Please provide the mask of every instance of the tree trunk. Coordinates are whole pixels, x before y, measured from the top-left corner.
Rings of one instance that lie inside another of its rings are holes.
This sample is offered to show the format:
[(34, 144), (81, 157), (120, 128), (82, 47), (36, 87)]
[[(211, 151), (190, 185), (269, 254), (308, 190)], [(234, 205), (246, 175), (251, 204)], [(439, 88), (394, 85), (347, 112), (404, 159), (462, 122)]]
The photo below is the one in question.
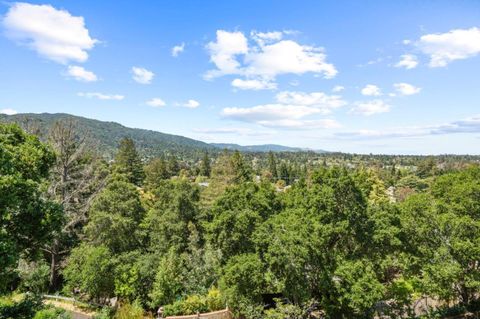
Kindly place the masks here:
[(59, 287), (59, 277), (58, 270), (59, 266), (58, 264), (60, 260), (60, 256), (58, 252), (58, 241), (59, 240), (55, 239), (52, 245), (50, 252), (50, 271), (49, 286), (49, 290), (52, 291), (56, 291)]

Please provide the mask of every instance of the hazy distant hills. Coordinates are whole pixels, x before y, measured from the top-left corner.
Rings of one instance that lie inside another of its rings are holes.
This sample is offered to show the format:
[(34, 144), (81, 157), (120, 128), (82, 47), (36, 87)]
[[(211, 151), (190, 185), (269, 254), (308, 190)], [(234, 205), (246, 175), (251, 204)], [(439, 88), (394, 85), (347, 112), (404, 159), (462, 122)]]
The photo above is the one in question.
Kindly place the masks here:
[(270, 151), (281, 152), (292, 152), (305, 151), (304, 149), (292, 147), (288, 147), (274, 144), (243, 146), (235, 144), (210, 144), (193, 139), (181, 136), (163, 133), (156, 131), (126, 127), (116, 122), (107, 122), (61, 113), (52, 114), (48, 113), (35, 114), (31, 113), (23, 113), (25, 114), (8, 115), (0, 114), (0, 121), (5, 122), (15, 122), (24, 127), (34, 128), (38, 132), (40, 136), (46, 136), (50, 128), (56, 121), (71, 119), (75, 121), (80, 130), (88, 133), (90, 139), (96, 142), (100, 151), (109, 157), (113, 155), (121, 138), (126, 137), (132, 138), (135, 142), (140, 153), (144, 156), (155, 156), (174, 153), (181, 156), (186, 155), (199, 154), (205, 150), (213, 153), (221, 151), (222, 149), (237, 150), (245, 152), (266, 152)]
[(267, 152), (271, 151), (276, 152), (295, 152), (306, 151), (308, 150), (296, 147), (291, 147), (273, 144), (255, 145), (250, 145), (244, 146), (236, 144), (222, 143), (213, 143), (209, 144), (222, 149), (237, 150), (247, 152)]

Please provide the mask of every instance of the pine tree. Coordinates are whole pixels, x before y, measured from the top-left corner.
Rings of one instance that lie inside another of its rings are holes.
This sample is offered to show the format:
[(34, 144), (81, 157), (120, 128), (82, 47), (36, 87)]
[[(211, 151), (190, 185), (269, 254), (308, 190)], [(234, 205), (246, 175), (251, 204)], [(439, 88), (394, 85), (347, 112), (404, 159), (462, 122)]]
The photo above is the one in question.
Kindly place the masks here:
[(272, 180), (274, 181), (278, 179), (278, 174), (276, 160), (275, 155), (270, 151), (268, 155), (268, 164), (269, 170), (272, 176)]
[(171, 155), (167, 164), (167, 168), (170, 175), (171, 176), (178, 176), (180, 171), (180, 166), (176, 157)]
[(210, 177), (211, 171), (210, 161), (207, 150), (206, 152), (205, 150), (204, 156), (201, 163), (200, 174), (202, 176)]
[(145, 174), (142, 163), (137, 151), (134, 143), (132, 139), (128, 138), (123, 138), (120, 142), (118, 152), (115, 158), (115, 171), (122, 174), (125, 174), (130, 182), (138, 186), (141, 186), (145, 178)]
[(251, 178), (252, 171), (250, 166), (246, 163), (243, 157), (239, 151), (235, 151), (231, 157), (230, 158), (230, 164), (232, 168), (232, 170), (234, 174), (234, 183), (238, 183), (250, 180)]

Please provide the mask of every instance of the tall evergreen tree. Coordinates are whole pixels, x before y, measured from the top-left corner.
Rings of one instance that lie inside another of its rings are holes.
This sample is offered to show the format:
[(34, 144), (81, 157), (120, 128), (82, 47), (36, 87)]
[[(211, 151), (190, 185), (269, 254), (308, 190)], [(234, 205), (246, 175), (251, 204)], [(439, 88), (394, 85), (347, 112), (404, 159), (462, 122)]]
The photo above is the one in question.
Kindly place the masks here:
[(171, 155), (169, 159), (167, 164), (167, 168), (170, 175), (171, 176), (178, 176), (180, 171), (180, 166), (176, 157), (176, 156)]
[(109, 178), (108, 183), (101, 193), (96, 197), (89, 212), (90, 221), (85, 228), (86, 239), (96, 246), (101, 245), (105, 246), (113, 253), (117, 254), (129, 251), (140, 247), (140, 235), (138, 234), (139, 226), (144, 216), (145, 212), (142, 206), (139, 192), (135, 186), (128, 182), (124, 176), (120, 175), (114, 175)]
[(200, 171), (200, 175), (210, 177), (211, 171), (210, 161), (207, 150), (205, 151), (201, 164)]
[(115, 171), (122, 174), (126, 175), (129, 181), (137, 186), (141, 186), (145, 178), (145, 174), (142, 163), (133, 141), (131, 138), (123, 138), (120, 142), (117, 154), (115, 158)]
[(233, 182), (238, 183), (250, 180), (251, 179), (252, 171), (251, 167), (246, 163), (243, 157), (239, 151), (238, 150), (233, 153), (230, 159), (230, 164), (234, 175), (234, 179)]
[(145, 169), (146, 177), (145, 182), (148, 187), (152, 189), (156, 187), (160, 184), (162, 180), (168, 179), (170, 177), (166, 161), (162, 157), (154, 159), (146, 165)]
[(271, 150), (268, 155), (268, 162), (269, 172), (271, 173), (273, 182), (274, 181), (277, 180), (278, 176), (277, 165), (275, 156), (273, 152)]

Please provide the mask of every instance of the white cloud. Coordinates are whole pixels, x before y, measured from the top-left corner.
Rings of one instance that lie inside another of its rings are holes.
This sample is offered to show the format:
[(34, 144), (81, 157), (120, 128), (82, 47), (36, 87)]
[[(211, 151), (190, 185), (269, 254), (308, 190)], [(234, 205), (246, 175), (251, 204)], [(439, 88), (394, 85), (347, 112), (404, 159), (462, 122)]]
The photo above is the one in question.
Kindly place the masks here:
[(396, 83), (395, 82), (394, 87), (399, 94), (402, 95), (411, 95), (419, 93), (421, 90), (421, 88), (413, 86), (413, 85), (406, 83)]
[(166, 104), (162, 99), (158, 98), (152, 98), (145, 103), (148, 105), (154, 107), (162, 107), (166, 105)]
[(264, 131), (254, 130), (249, 128), (235, 127), (222, 127), (218, 128), (201, 128), (193, 129), (194, 132), (199, 133), (209, 134), (216, 135), (229, 135), (234, 134), (232, 135), (253, 136), (270, 136), (276, 133), (273, 131)]
[(453, 61), (473, 57), (480, 54), (480, 28), (473, 27), (469, 29), (455, 29), (445, 33), (428, 34), (421, 36), (416, 45), (424, 54), (429, 55), (430, 58), (429, 67), (444, 67)]
[(88, 59), (88, 55), (87, 51), (92, 49), (98, 41), (90, 37), (88, 29), (85, 27), (84, 18), (80, 16), (72, 16), (68, 11), (56, 9), (50, 5), (37, 5), (19, 2), (12, 5), (2, 20), (7, 36), (20, 44), (24, 44), (42, 56), (59, 63), (66, 64), (71, 61), (78, 62), (84, 62)]
[(241, 73), (239, 69), (240, 64), (236, 59), (236, 55), (248, 53), (248, 41), (244, 34), (240, 32), (229, 32), (222, 30), (217, 30), (216, 35), (216, 42), (211, 42), (206, 46), (210, 54), (210, 61), (216, 64), (217, 70), (211, 70), (206, 74), (206, 78), (211, 78), (228, 74), (237, 74)]
[(223, 109), (221, 114), (224, 118), (234, 120), (257, 124), (265, 127), (287, 129), (304, 130), (326, 128), (335, 128), (340, 126), (334, 119), (304, 120), (303, 118), (310, 115), (322, 113), (320, 109), (312, 107), (299, 105), (271, 104), (267, 104), (265, 105), (260, 105), (248, 108), (243, 108), (233, 107)]
[[(218, 30), (216, 34), (216, 41), (208, 43), (207, 48), (210, 55), (210, 61), (214, 63), (217, 68), (207, 72), (204, 78), (209, 79), (225, 75), (239, 75), (247, 77), (246, 81), (256, 80), (261, 81), (274, 82), (277, 75), (314, 73), (325, 78), (332, 78), (338, 73), (333, 64), (327, 63), (323, 48), (311, 46), (302, 45), (292, 40), (284, 40), (282, 36), (289, 33), (276, 31), (263, 33), (254, 31), (249, 36), (253, 40), (250, 44), (247, 38), (241, 31), (231, 32)], [(251, 89), (256, 89), (256, 85)]]
[(198, 101), (191, 99), (190, 99), (185, 103), (181, 105), (181, 106), (189, 108), (196, 108), (201, 105), (200, 104)]
[(250, 34), (252, 39), (254, 39), (258, 44), (263, 45), (266, 43), (270, 43), (272, 42), (281, 40), (283, 37), (283, 32), (278, 31), (268, 32), (262, 32), (252, 31)]
[(382, 95), (380, 88), (378, 86), (370, 84), (368, 84), (361, 90), (361, 94), (367, 96), (378, 96)]
[(273, 104), (268, 104), (264, 105), (260, 105), (248, 108), (231, 107), (223, 109), (222, 116), (226, 118), (231, 119), (248, 122), (256, 122), (278, 120), (295, 119), (299, 119), (309, 115), (315, 114), (320, 112), (321, 110), (311, 107), (295, 105)]
[(78, 66), (68, 66), (66, 75), (72, 77), (75, 79), (79, 81), (88, 82), (94, 82), (98, 80), (97, 76), (93, 72), (89, 71), (82, 67)]
[(337, 93), (342, 91), (346, 88), (344, 86), (338, 85), (336, 86), (334, 86), (332, 90), (332, 92)]
[(181, 43), (180, 45), (177, 45), (173, 47), (171, 51), (171, 55), (174, 57), (176, 57), (181, 53), (183, 52), (185, 47), (185, 43)]
[(333, 64), (326, 63), (326, 55), (321, 48), (301, 45), (294, 41), (290, 40), (283, 40), (272, 44), (266, 45), (251, 51), (245, 58), (246, 66), (245, 73), (250, 75), (267, 76), (275, 77), (277, 75), (290, 73), (295, 74), (302, 74), (310, 72), (314, 73), (321, 74), (326, 78), (332, 78), (338, 73)]
[(374, 139), (397, 138), (406, 138), (419, 137), (431, 135), (442, 135), (463, 133), (466, 134), (476, 134), (480, 133), (480, 115), (475, 115), (465, 119), (437, 125), (406, 127), (401, 127), (383, 130), (362, 130), (350, 132), (340, 132), (335, 134), (335, 136), (344, 139), (360, 140), (363, 139)]
[(340, 107), (346, 105), (346, 101), (342, 100), (341, 96), (335, 95), (328, 95), (322, 92), (313, 92), (309, 93), (284, 91), (277, 94), (275, 99), (280, 103), (285, 104), (305, 106), (309, 106), (318, 109), (321, 114), (329, 114), (332, 110)]
[(232, 86), (239, 89), (244, 90), (263, 90), (267, 89), (269, 90), (273, 90), (277, 88), (277, 84), (274, 82), (272, 82), (267, 79), (245, 79), (235, 78), (231, 83)]
[(411, 54), (404, 54), (406, 55), (401, 55), (401, 58), (399, 62), (395, 64), (395, 67), (400, 68), (412, 69), (417, 67), (418, 63), (418, 60), (416, 56)]
[(374, 100), (370, 101), (362, 102), (357, 102), (353, 108), (351, 109), (351, 113), (358, 114), (366, 116), (370, 116), (376, 114), (382, 113), (389, 112), (391, 108), (391, 106), (387, 104), (382, 100)]
[(124, 98), (124, 96), (123, 95), (113, 94), (106, 94), (95, 92), (91, 92), (83, 93), (85, 92), (80, 92), (76, 94), (79, 96), (89, 98), (94, 98), (102, 100), (123, 100)]
[(338, 122), (332, 119), (308, 120), (303, 120), (286, 119), (282, 120), (264, 121), (259, 121), (258, 124), (267, 127), (287, 129), (296, 130), (301, 130), (322, 129), (330, 129), (339, 128), (342, 126)]
[(16, 110), (9, 108), (5, 108), (7, 109), (2, 109), (0, 110), (0, 114), (13, 115), (17, 114), (18, 112)]
[(305, 117), (316, 115), (323, 115), (331, 113), (333, 109), (346, 105), (346, 103), (339, 95), (328, 95), (322, 92), (313, 92), (309, 93), (301, 92), (284, 91), (279, 93), (275, 97), (277, 103), (258, 105), (251, 107), (232, 107), (224, 108), (221, 113), (223, 118), (257, 124), (265, 127), (300, 130), (305, 130), (319, 128), (335, 128), (340, 126), (334, 119), (305, 119)]
[(134, 79), (137, 83), (144, 84), (150, 84), (153, 79), (154, 75), (154, 73), (144, 68), (138, 67), (132, 67), (131, 71), (133, 74), (133, 81)]

